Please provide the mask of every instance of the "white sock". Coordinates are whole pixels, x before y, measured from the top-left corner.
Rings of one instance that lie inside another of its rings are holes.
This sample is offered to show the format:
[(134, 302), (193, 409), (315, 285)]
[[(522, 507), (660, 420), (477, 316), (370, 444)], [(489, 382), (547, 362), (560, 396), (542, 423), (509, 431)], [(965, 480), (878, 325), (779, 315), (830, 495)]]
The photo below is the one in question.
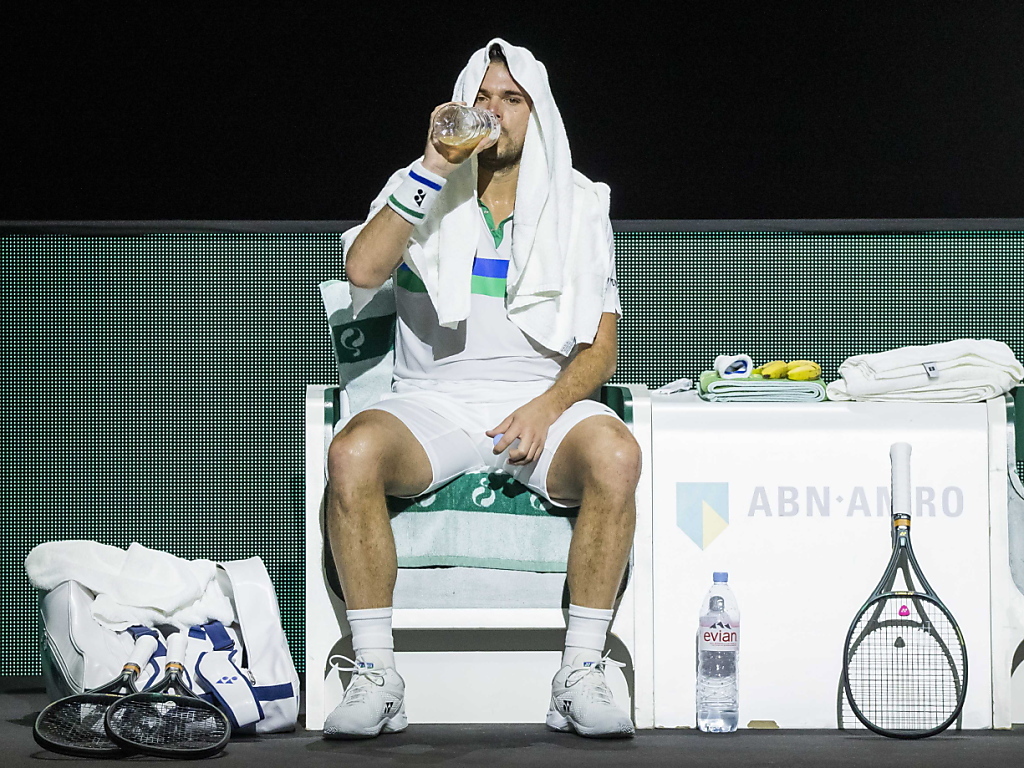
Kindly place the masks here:
[(346, 610), (346, 616), (352, 629), (353, 649), (357, 660), (371, 663), (377, 666), (388, 667), (395, 667), (394, 646), (392, 627), (392, 607), (374, 609)]
[(562, 659), (562, 665), (580, 666), (584, 663), (598, 661), (602, 656), (605, 646), (608, 629), (613, 616), (613, 610), (594, 609), (570, 604), (565, 646)]

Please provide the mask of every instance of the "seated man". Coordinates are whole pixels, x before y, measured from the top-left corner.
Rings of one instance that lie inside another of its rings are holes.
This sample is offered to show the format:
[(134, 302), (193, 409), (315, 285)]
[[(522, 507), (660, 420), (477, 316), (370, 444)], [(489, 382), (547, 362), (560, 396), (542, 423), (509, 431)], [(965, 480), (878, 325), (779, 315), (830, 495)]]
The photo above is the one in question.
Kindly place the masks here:
[(336, 738), (369, 737), (405, 729), (404, 682), (395, 669), (390, 615), (398, 561), (384, 496), (413, 497), (430, 492), (463, 473), (485, 469), (505, 471), (558, 507), (580, 507), (568, 556), (567, 578), (571, 601), (562, 668), (554, 675), (548, 726), (589, 736), (632, 736), (635, 730), (629, 716), (615, 704), (604, 677), (606, 635), (636, 527), (634, 495), (640, 471), (640, 448), (615, 412), (589, 397), (614, 374), (617, 352), (616, 321), (620, 313), (606, 188), (572, 171), (567, 139), (542, 65), (525, 49), (496, 40), (473, 56), (457, 83), (454, 99), (494, 113), (500, 122), (500, 137), (482, 139), (473, 146), (453, 147), (429, 138), (422, 159), (395, 174), (372, 206), (367, 222), (345, 234), (347, 275), (353, 287), (375, 289), (394, 276), (398, 315), (393, 393), (353, 416), (329, 447), (327, 522), (353, 633), (356, 667), (343, 701), (325, 721), (325, 736)]

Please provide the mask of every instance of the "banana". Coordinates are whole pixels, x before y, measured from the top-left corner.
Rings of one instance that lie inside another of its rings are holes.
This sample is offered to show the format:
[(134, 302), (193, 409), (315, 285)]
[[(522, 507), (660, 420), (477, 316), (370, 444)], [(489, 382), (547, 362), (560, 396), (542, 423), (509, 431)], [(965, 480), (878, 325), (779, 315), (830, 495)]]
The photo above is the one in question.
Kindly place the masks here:
[(780, 360), (776, 360), (765, 364), (755, 371), (760, 373), (765, 379), (778, 379), (785, 378), (787, 373), (788, 365), (786, 361)]
[(798, 381), (805, 381), (817, 379), (821, 377), (821, 368), (819, 364), (813, 361), (800, 360), (800, 361), (790, 361), (787, 371), (787, 379)]

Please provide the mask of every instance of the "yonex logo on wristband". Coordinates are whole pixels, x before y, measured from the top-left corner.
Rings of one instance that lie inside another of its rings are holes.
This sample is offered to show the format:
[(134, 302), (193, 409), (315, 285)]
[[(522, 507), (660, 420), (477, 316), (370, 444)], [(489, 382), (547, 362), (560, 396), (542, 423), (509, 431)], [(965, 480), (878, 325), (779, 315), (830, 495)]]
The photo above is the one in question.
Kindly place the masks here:
[(405, 178), (389, 197), (387, 201), (388, 205), (403, 218), (415, 225), (420, 223), (426, 218), (437, 199), (445, 183), (443, 179), (432, 179), (425, 176), (431, 174), (417, 164), (416, 168), (410, 168)]

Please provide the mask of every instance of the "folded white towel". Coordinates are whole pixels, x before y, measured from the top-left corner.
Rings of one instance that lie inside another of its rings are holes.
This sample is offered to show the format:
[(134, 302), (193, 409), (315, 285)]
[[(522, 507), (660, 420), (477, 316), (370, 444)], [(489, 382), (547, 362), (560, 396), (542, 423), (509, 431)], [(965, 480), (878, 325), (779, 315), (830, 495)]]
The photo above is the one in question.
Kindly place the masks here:
[[(529, 51), (496, 38), (474, 54), (457, 81), (452, 100), (472, 104), (489, 63), (487, 51), (493, 43), (500, 45), (508, 60), (511, 75), (532, 97), (533, 107), (520, 166), (507, 293), (507, 314), (526, 334), (547, 348), (567, 355), (577, 342), (590, 343), (594, 340), (614, 267), (609, 216), (609, 190), (607, 185), (593, 182), (572, 169), (569, 147), (562, 120), (550, 90), (546, 69)], [(469, 278), (478, 241), (477, 162), (475, 157), (451, 174), (428, 218), (414, 229), (404, 259), (424, 283), (442, 326), (452, 328), (468, 317), (471, 302)], [(371, 205), (369, 222), (407, 175), (408, 167), (394, 174)], [(343, 233), (343, 247), (347, 250), (364, 224)], [(355, 297), (357, 316), (362, 308), (362, 298)]]
[(830, 400), (951, 402), (980, 402), (1003, 394), (1024, 379), (1024, 368), (1006, 344), (988, 339), (961, 339), (953, 341), (923, 346), (910, 346), (879, 353), (851, 357), (841, 364), (839, 371), (842, 378), (829, 384), (826, 391)]
[(27, 555), (25, 563), (26, 573), (34, 587), (47, 591), (66, 581), (77, 582), (98, 595), (92, 606), (94, 618), (104, 626), (118, 631), (135, 624), (151, 626), (161, 622), (184, 628), (214, 619), (229, 624), (235, 620), (233, 608), (215, 579), (216, 565), (210, 559), (185, 560), (164, 552), (147, 548), (134, 542), (127, 551), (95, 542), (70, 540), (44, 543), (37, 546)]

